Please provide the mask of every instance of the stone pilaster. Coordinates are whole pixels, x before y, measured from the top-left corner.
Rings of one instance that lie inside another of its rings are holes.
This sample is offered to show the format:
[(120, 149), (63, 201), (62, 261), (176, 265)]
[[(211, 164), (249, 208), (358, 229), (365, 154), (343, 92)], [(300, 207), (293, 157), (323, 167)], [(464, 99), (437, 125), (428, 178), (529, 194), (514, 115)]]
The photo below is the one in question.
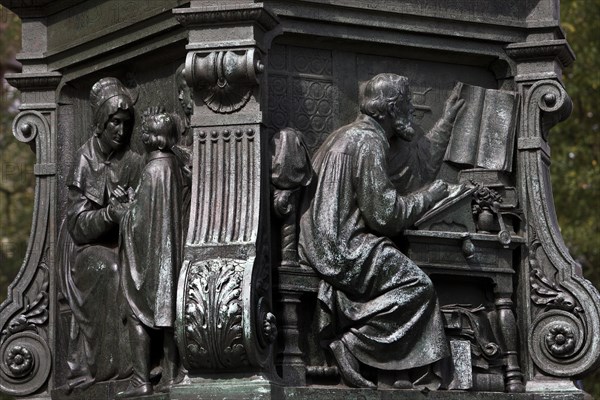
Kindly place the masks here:
[(253, 2), (207, 6), (202, 2), (192, 2), (189, 8), (174, 10), (176, 17), (189, 31), (189, 42), (184, 74), (193, 94), (195, 105), (191, 124), (194, 133), (193, 154), (193, 183), (190, 222), (184, 253), (184, 262), (178, 289), (177, 340), (184, 364), (198, 382), (198, 388), (208, 396), (236, 396), (231, 385), (226, 390), (222, 383), (211, 384), (209, 377), (233, 378), (244, 387), (239, 396), (246, 396), (255, 389), (269, 399), (273, 389), (269, 379), (273, 370), (272, 344), (276, 336), (276, 322), (272, 309), (269, 223), (269, 157), (262, 103), (264, 92), (264, 69), (269, 33), (278, 22), (262, 5)]
[(527, 224), (525, 228), (528, 245), (519, 272), (520, 290), (518, 313), (522, 346), (528, 356), (524, 360), (527, 378), (527, 391), (577, 391), (570, 380), (574, 376), (580, 376), (592, 371), (598, 366), (600, 359), (600, 296), (597, 290), (582, 276), (580, 266), (571, 256), (562, 239), (554, 210), (550, 177), (550, 160), (549, 129), (569, 116), (572, 106), (571, 101), (561, 81), (562, 69), (575, 59), (565, 39), (559, 38), (536, 38), (530, 41), (508, 45), (505, 52), (516, 62), (516, 82), (522, 99), (520, 125), (518, 132), (518, 184), (521, 202)]
[(12, 126), (13, 135), (21, 142), (29, 145), (36, 154), (36, 162), (33, 169), (35, 176), (35, 198), (32, 227), (27, 253), (17, 278), (10, 287), (7, 301), (0, 306), (0, 390), (12, 395), (40, 398), (48, 397), (53, 362), (55, 305), (54, 274), (55, 269), (54, 248), (56, 228), (55, 213), (56, 183), (56, 91), (61, 79), (61, 74), (53, 72), (27, 72), (27, 65), (24, 73), (7, 75), (8, 82), (20, 90), (22, 103)]

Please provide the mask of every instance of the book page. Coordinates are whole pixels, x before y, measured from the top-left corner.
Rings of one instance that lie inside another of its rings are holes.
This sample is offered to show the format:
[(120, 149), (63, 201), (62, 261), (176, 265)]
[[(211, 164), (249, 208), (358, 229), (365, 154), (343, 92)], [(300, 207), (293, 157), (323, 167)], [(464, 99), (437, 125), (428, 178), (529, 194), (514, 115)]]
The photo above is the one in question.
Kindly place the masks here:
[(481, 119), (480, 137), (479, 141), (476, 166), (488, 169), (510, 171), (512, 166), (512, 160), (515, 130), (515, 122), (516, 108), (518, 104), (517, 93), (494, 90), (486, 90), (486, 94)]
[(459, 82), (457, 85), (462, 85), (459, 98), (465, 100), (465, 104), (459, 112), (454, 124), (453, 129), (444, 160), (463, 165), (474, 166), (476, 161), (479, 137), (480, 126), (486, 89), (478, 86), (473, 86)]
[(448, 208), (463, 198), (470, 195), (474, 192), (476, 188), (462, 184), (448, 184), (449, 193), (447, 197), (444, 198), (438, 202), (419, 219), (415, 224), (417, 225), (431, 217), (440, 213)]

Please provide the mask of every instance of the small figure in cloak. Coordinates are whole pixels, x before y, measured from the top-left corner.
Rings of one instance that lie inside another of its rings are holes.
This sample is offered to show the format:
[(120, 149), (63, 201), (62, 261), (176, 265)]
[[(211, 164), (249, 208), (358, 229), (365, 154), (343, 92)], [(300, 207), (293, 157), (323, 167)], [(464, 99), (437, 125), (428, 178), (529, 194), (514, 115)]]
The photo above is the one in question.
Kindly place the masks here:
[(155, 109), (145, 113), (142, 129), (142, 141), (147, 152), (147, 163), (143, 169), (141, 179), (131, 204), (121, 221), (119, 252), (121, 264), (121, 284), (129, 309), (127, 322), (132, 350), (133, 376), (126, 390), (117, 394), (116, 398), (120, 399), (151, 394), (153, 390), (150, 380), (151, 330), (161, 330), (163, 341), (162, 377), (156, 391), (168, 391), (177, 378), (178, 364), (178, 355), (174, 338), (174, 330), (177, 279), (182, 260), (182, 201), (181, 196), (183, 183), (180, 162), (170, 149), (178, 142), (177, 127), (172, 116)]

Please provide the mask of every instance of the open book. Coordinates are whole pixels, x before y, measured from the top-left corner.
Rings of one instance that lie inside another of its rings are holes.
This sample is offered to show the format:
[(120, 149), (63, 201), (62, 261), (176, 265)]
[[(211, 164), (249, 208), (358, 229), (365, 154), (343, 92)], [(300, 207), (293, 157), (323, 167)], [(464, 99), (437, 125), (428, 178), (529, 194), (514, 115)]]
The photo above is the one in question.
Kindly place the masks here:
[(456, 86), (460, 86), (460, 98), (465, 100), (465, 104), (458, 113), (444, 159), (451, 162), (462, 165), (511, 172), (518, 103), (518, 94), (514, 92), (488, 89), (459, 82)]
[(477, 188), (468, 186), (461, 184), (460, 185), (454, 184), (448, 184), (449, 193), (448, 196), (438, 202), (419, 219), (414, 225), (419, 226), (428, 220), (453, 206), (464, 199), (468, 198), (470, 206), (470, 199), (472, 194)]

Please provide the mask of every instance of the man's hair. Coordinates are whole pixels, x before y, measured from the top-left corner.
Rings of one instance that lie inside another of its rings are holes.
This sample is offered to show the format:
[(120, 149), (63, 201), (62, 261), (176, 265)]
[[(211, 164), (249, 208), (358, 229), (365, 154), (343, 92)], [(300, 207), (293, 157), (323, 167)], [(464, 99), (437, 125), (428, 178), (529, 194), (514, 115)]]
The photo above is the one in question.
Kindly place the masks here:
[(365, 114), (370, 116), (380, 121), (384, 119), (393, 105), (401, 98), (407, 95), (409, 89), (408, 78), (400, 75), (389, 73), (383, 73), (377, 75), (367, 82), (364, 89), (360, 103), (360, 111)]

